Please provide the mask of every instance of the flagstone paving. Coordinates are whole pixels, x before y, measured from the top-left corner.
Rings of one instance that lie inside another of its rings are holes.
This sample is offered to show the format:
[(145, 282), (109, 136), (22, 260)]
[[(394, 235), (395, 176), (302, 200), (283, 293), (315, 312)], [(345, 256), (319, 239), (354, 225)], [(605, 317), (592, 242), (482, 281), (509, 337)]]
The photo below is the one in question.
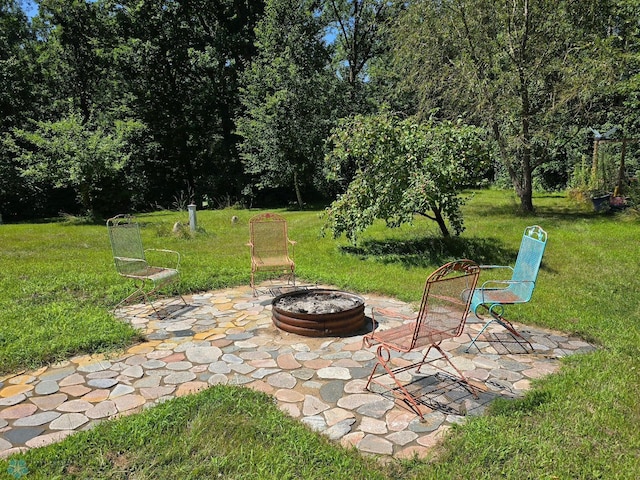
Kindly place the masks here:
[[(389, 396), (365, 391), (366, 380), (375, 363), (373, 349), (362, 349), (362, 332), (346, 337), (310, 338), (279, 331), (271, 322), (271, 295), (267, 293), (254, 297), (248, 287), (229, 289), (185, 296), (188, 305), (159, 321), (147, 305), (135, 305), (118, 310), (117, 315), (142, 330), (148, 341), (131, 347), (119, 354), (78, 356), (61, 363), (33, 371), (0, 378), (0, 458), (25, 450), (59, 441), (75, 431), (88, 429), (103, 420), (133, 413), (164, 400), (193, 393), (217, 384), (241, 385), (273, 395), (283, 411), (333, 440), (371, 454), (404, 457), (425, 455), (451, 425), (464, 421), (465, 416), (481, 414), (489, 403), (497, 397), (515, 398), (523, 395), (532, 380), (557, 371), (561, 356), (592, 351), (593, 347), (584, 341), (547, 330), (518, 327), (534, 346), (534, 353), (528, 353), (498, 326), (487, 329), (488, 337), (469, 353), (464, 352), (471, 334), (479, 331), (483, 323), (471, 315), (463, 336), (441, 344), (451, 355), (455, 364), (474, 383), (485, 391), (476, 399), (446, 374), (429, 372), (417, 382), (429, 401), (424, 408), (424, 422)], [(365, 294), (367, 316), (374, 307), (382, 324), (396, 325), (399, 317), (415, 314), (411, 305), (389, 298)], [(394, 362), (398, 365), (414, 360), (420, 354), (395, 355)]]

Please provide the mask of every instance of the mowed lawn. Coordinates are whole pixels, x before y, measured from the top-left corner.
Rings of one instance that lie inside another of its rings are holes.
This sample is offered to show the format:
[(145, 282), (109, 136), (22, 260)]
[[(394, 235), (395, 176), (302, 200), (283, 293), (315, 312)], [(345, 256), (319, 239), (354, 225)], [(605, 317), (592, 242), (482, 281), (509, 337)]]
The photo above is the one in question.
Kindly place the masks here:
[[(417, 217), (414, 225), (389, 231), (381, 221), (368, 230), (356, 247), (321, 233), (323, 210), (295, 211), (278, 210), (288, 219), (290, 236), (298, 242), (295, 249), (298, 275), (306, 281), (327, 283), (358, 292), (376, 292), (418, 302), (426, 276), (445, 261), (466, 257), (484, 264), (513, 264), (525, 226), (538, 223), (549, 233), (549, 240), (533, 301), (507, 310), (511, 320), (574, 333), (600, 346), (597, 352), (565, 359), (561, 371), (538, 382), (524, 400), (498, 403), (490, 414), (455, 428), (430, 459), (384, 464), (332, 444), (283, 415), (268, 396), (232, 387), (215, 387), (194, 396), (173, 400), (143, 413), (104, 423), (91, 431), (70, 437), (64, 442), (13, 457), (25, 460), (30, 472), (27, 478), (566, 478), (640, 478), (640, 294), (640, 223), (637, 217), (594, 214), (559, 195), (535, 196), (536, 215), (520, 217), (512, 192), (472, 191), (465, 209), (466, 230), (460, 238), (442, 239), (435, 224)], [(0, 225), (0, 375), (45, 365), (79, 353), (114, 350), (141, 339), (135, 330), (115, 319), (108, 310), (130, 291), (130, 285), (114, 273), (105, 225), (60, 222)], [(176, 221), (188, 224), (188, 213), (163, 211), (139, 216), (145, 247), (178, 249), (182, 255), (182, 292), (192, 292), (249, 283), (248, 220), (259, 210), (198, 211), (199, 232), (194, 236), (171, 234)], [(8, 478), (8, 461), (0, 461), (0, 478)]]

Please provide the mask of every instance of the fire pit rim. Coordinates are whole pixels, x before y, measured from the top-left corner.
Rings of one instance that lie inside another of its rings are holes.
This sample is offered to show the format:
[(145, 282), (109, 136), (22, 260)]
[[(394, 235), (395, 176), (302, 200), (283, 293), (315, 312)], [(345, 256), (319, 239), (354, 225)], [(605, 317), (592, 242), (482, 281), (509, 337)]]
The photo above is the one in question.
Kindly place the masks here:
[[(325, 294), (337, 293), (343, 296), (356, 300), (357, 304), (352, 308), (356, 308), (365, 303), (364, 298), (356, 294), (337, 289), (319, 288), (311, 288), (313, 289), (296, 290), (280, 294), (273, 299), (271, 303), (273, 308), (277, 308), (280, 310), (292, 313), (292, 311), (276, 306), (279, 300), (285, 297), (291, 297), (302, 296), (316, 293)], [(314, 316), (323, 314), (308, 313), (307, 315)], [(295, 312), (296, 314), (305, 315), (305, 314), (299, 312)]]
[[(284, 331), (305, 336), (339, 336), (357, 331), (365, 325), (365, 299), (357, 294), (337, 289), (318, 288), (314, 289), (295, 290), (278, 295), (272, 301), (272, 320), (275, 326)], [(336, 293), (356, 301), (355, 305), (337, 312), (311, 313), (294, 312), (278, 306), (277, 303), (284, 297), (292, 297), (310, 295), (316, 293), (327, 295)]]

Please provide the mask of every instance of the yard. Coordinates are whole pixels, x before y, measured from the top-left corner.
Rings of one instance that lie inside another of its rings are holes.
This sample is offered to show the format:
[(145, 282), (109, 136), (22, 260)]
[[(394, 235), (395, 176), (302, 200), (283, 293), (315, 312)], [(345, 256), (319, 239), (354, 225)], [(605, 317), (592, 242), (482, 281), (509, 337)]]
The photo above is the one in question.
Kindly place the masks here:
[[(595, 353), (568, 358), (559, 373), (541, 380), (523, 401), (497, 403), (491, 413), (452, 430), (450, 437), (428, 459), (379, 465), (374, 459), (345, 450), (306, 429), (277, 410), (266, 395), (230, 387), (216, 387), (199, 394), (170, 401), (143, 413), (107, 423), (58, 444), (27, 452), (9, 460), (25, 459), (29, 478), (509, 478), (637, 478), (640, 474), (640, 438), (635, 430), (640, 420), (640, 327), (638, 219), (587, 213), (560, 195), (541, 195), (533, 199), (538, 211), (534, 217), (518, 217), (516, 201), (510, 192), (474, 191), (464, 210), (466, 230), (460, 238), (441, 239), (435, 226), (417, 218), (415, 226), (389, 230), (379, 223), (370, 229), (357, 247), (321, 235), (322, 209), (281, 213), (289, 220), (289, 235), (296, 241), (297, 272), (305, 281), (329, 284), (357, 292), (374, 292), (418, 302), (426, 275), (448, 260), (466, 257), (484, 264), (513, 264), (525, 225), (539, 224), (549, 233), (549, 241), (533, 299), (528, 305), (508, 308), (510, 319), (576, 334), (602, 347)], [(0, 289), (0, 375), (30, 369), (81, 353), (113, 350), (139, 340), (138, 332), (116, 320), (108, 311), (130, 288), (113, 270), (105, 226), (68, 222), (0, 225)], [(182, 252), (183, 291), (202, 291), (249, 283), (248, 221), (257, 211), (221, 210), (198, 212), (199, 233), (194, 237), (171, 234), (175, 221), (187, 222), (187, 212), (159, 212), (140, 216), (146, 247), (171, 248)], [(8, 477), (9, 459), (0, 462), (0, 478)]]

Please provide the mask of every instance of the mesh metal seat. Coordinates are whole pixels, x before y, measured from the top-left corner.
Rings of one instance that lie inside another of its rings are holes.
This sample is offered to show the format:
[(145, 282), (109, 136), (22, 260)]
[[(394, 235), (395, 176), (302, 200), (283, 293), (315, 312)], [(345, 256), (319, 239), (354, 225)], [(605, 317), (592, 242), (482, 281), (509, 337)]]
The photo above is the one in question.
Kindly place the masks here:
[[(477, 264), (469, 260), (458, 260), (444, 265), (431, 274), (426, 281), (421, 305), (417, 317), (399, 326), (387, 329), (379, 329), (374, 317), (374, 330), (363, 338), (364, 345), (368, 347), (377, 345), (376, 355), (377, 361), (369, 377), (366, 387), (368, 390), (374, 382), (386, 391), (391, 390), (424, 420), (420, 399), (409, 391), (406, 382), (401, 381), (399, 374), (415, 369), (417, 375), (425, 364), (430, 364), (434, 368), (445, 371), (438, 363), (442, 358), (448, 362), (468, 390), (477, 398), (476, 387), (470, 383), (441, 347), (441, 342), (461, 335), (463, 331), (470, 307), (471, 293), (475, 288), (480, 270)], [(392, 351), (405, 353), (422, 350), (428, 347), (420, 361), (406, 365), (396, 361), (396, 355), (392, 355)], [(441, 357), (427, 359), (432, 349), (436, 349), (440, 353)], [(377, 373), (378, 367), (382, 367), (383, 372)], [(386, 381), (390, 376), (393, 382)]]
[[(157, 316), (161, 318), (166, 317), (156, 307), (151, 299), (152, 296), (157, 294), (158, 289), (171, 283), (179, 281), (180, 254), (174, 250), (160, 249), (144, 249), (141, 238), (139, 225), (132, 217), (124, 215), (118, 215), (107, 220), (107, 227), (115, 265), (117, 273), (123, 277), (133, 280), (136, 287), (135, 291), (120, 302), (118, 306), (140, 298), (152, 307)], [(170, 266), (153, 266), (147, 260), (146, 252), (158, 252)], [(187, 304), (183, 297), (179, 295), (182, 302)]]
[(264, 213), (255, 216), (249, 220), (250, 236), (250, 242), (246, 245), (250, 246), (251, 262), (251, 278), (250, 285), (256, 295), (255, 280), (256, 273), (260, 271), (282, 272), (286, 275), (289, 283), (295, 285), (295, 263), (293, 259), (294, 246), (296, 242), (288, 238), (287, 223), (282, 216), (272, 213)]
[(533, 348), (528, 340), (524, 338), (504, 316), (504, 306), (514, 304), (529, 302), (532, 297), (547, 241), (547, 233), (540, 227), (536, 225), (525, 228), (515, 266), (483, 265), (479, 267), (483, 269), (507, 269), (511, 271), (511, 278), (507, 280), (488, 280), (473, 292), (471, 300), (471, 311), (479, 318), (484, 319), (484, 315), (489, 315), (484, 326), (467, 347), (466, 352), (476, 343), (478, 338), (492, 322), (496, 322), (504, 327), (515, 337), (526, 343), (532, 351)]

